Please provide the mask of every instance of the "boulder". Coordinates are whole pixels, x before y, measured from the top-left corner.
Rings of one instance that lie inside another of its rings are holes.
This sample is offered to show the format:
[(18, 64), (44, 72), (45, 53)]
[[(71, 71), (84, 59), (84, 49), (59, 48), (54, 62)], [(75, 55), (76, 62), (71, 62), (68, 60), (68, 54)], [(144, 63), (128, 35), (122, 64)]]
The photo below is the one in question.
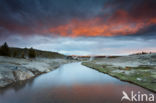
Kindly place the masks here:
[(22, 80), (26, 80), (31, 78), (35, 76), (31, 71), (25, 70), (20, 70), (22, 69), (13, 71), (14, 76), (16, 80), (17, 81)]

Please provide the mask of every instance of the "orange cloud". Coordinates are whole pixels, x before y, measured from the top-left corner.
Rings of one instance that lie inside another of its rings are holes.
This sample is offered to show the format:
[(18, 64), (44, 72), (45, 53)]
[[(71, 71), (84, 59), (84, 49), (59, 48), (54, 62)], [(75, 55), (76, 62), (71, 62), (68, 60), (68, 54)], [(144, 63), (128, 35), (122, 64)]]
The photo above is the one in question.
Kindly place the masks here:
[(132, 34), (136, 33), (145, 27), (146, 27), (152, 24), (156, 24), (156, 18), (151, 18), (146, 20), (142, 19), (136, 19), (130, 16), (126, 11), (122, 10), (118, 10), (117, 12), (104, 22), (103, 18), (98, 17), (87, 20), (82, 20), (72, 19), (68, 24), (60, 25), (56, 27), (51, 28), (47, 31), (54, 34), (59, 34), (62, 36), (70, 36), (74, 37), (81, 36), (107, 36), (124, 35)]
[(153, 18), (149, 20), (149, 24), (156, 24), (156, 18)]

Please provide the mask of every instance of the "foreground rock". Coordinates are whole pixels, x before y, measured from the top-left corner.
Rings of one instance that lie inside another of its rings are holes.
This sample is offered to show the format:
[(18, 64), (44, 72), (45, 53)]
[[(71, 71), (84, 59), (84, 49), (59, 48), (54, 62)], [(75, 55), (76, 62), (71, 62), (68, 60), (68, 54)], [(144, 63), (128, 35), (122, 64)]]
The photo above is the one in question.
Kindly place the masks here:
[(112, 58), (96, 59), (92, 61), (85, 62), (81, 63), (86, 66), (97, 70), (101, 72), (106, 73), (121, 80), (130, 82), (138, 85), (148, 89), (152, 91), (156, 92), (156, 54), (147, 54), (143, 55), (136, 55), (120, 57), (116, 58)]
[(61, 65), (70, 62), (64, 59), (50, 59), (38, 58), (33, 60), (25, 59), (12, 58), (8, 57), (4, 57), (0, 56), (0, 87), (5, 87), (9, 85), (18, 81), (21, 81), (29, 79), (42, 73), (45, 73), (51, 71), (55, 69)]

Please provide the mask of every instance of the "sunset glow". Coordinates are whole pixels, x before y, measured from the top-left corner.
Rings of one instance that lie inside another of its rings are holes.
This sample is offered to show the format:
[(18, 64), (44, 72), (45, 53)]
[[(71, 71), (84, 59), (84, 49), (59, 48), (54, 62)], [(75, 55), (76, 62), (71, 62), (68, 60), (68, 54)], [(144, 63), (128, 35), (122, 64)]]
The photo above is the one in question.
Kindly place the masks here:
[(6, 40), (11, 46), (28, 47), (32, 47), (44, 50), (60, 52), (61, 53), (71, 55), (94, 55), (95, 53), (103, 55), (114, 55), (129, 54), (134, 51), (138, 52), (145, 51), (150, 51), (155, 52), (156, 24), (156, 4), (155, 0), (117, 0), (113, 0), (85, 1), (81, 0), (76, 2), (74, 1), (66, 1), (58, 2), (53, 0), (41, 1), (35, 1), (31, 2), (18, 0), (9, 2), (4, 0), (1, 0), (0, 4), (1, 8), (0, 17), (0, 44), (3, 44)]

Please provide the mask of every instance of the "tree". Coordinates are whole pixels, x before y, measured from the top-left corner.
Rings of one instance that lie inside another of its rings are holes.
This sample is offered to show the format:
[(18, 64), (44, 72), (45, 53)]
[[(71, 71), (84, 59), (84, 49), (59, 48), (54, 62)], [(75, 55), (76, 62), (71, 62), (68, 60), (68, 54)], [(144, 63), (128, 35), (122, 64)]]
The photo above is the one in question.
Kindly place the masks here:
[(36, 57), (36, 53), (34, 49), (32, 48), (29, 49), (29, 55), (28, 53), (29, 58), (35, 58)]
[(21, 58), (25, 59), (25, 56), (23, 52), (21, 55)]
[(14, 51), (13, 56), (13, 57), (17, 57), (17, 51)]
[(11, 56), (10, 52), (10, 48), (9, 48), (7, 43), (5, 42), (0, 48), (0, 55), (3, 56)]

